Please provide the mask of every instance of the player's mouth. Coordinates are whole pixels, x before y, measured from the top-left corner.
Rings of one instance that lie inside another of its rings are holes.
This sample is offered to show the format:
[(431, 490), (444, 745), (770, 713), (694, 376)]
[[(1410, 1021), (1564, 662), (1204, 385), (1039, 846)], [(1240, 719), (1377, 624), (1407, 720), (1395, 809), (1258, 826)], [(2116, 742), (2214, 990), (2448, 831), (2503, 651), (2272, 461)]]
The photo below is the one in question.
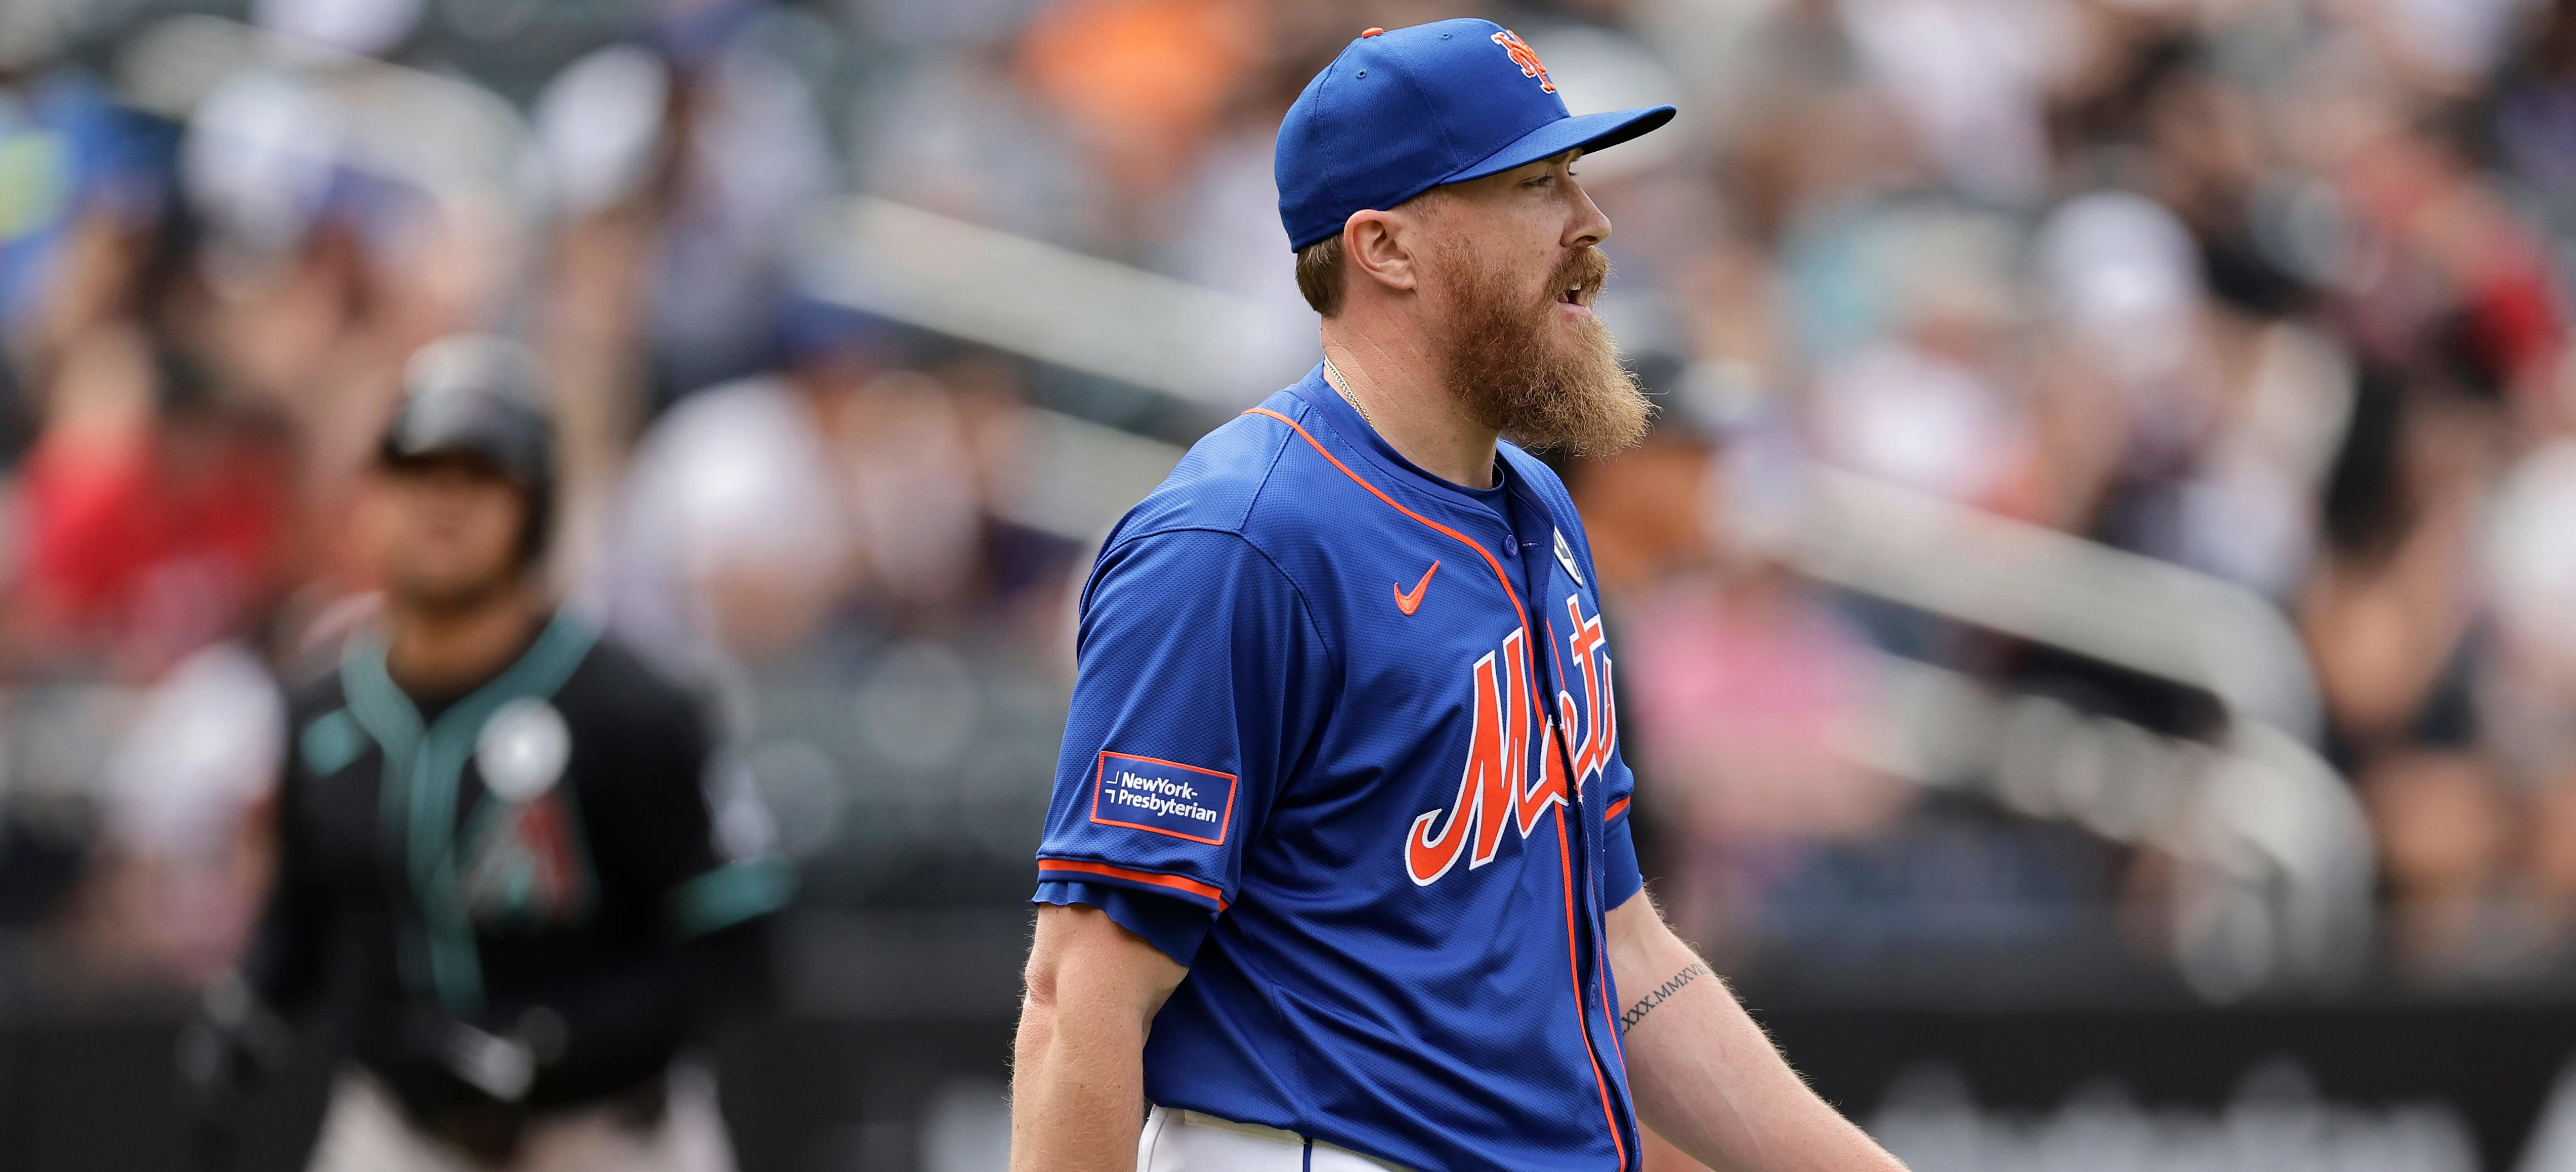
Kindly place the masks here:
[(1593, 316), (1593, 305), (1606, 283), (1610, 267), (1606, 258), (1597, 248), (1587, 246), (1566, 259), (1549, 277), (1554, 288), (1550, 296), (1567, 320), (1578, 320)]
[(1578, 316), (1588, 316), (1592, 313), (1591, 302), (1599, 287), (1577, 282), (1559, 290), (1555, 301), (1568, 312)]

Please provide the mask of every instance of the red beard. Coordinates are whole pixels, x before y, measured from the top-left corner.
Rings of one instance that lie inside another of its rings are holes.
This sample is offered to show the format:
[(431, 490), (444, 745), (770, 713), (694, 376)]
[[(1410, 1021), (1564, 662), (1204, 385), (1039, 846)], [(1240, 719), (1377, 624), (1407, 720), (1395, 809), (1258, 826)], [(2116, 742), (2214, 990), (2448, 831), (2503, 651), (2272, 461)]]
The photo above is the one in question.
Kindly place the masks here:
[(1587, 459), (1608, 456), (1633, 445), (1645, 435), (1653, 408), (1618, 357), (1615, 341), (1599, 318), (1586, 313), (1570, 323), (1577, 337), (1569, 344), (1559, 341), (1554, 317), (1564, 291), (1579, 287), (1586, 305), (1606, 281), (1609, 263), (1597, 247), (1584, 246), (1559, 267), (1535, 304), (1526, 289), (1459, 248), (1441, 259), (1459, 277), (1457, 307), (1438, 341), (1444, 358), (1446, 387), (1481, 421), (1527, 449), (1560, 448)]

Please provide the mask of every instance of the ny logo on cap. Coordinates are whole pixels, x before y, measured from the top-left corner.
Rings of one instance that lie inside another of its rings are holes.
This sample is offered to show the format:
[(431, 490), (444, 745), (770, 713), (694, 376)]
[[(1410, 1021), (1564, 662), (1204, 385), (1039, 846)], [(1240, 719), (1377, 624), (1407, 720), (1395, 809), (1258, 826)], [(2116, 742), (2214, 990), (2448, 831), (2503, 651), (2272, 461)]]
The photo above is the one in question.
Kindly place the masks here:
[(1509, 29), (1492, 34), (1490, 39), (1506, 50), (1512, 61), (1520, 67), (1524, 76), (1538, 79), (1544, 91), (1554, 93), (1556, 89), (1539, 58), (1530, 46)]

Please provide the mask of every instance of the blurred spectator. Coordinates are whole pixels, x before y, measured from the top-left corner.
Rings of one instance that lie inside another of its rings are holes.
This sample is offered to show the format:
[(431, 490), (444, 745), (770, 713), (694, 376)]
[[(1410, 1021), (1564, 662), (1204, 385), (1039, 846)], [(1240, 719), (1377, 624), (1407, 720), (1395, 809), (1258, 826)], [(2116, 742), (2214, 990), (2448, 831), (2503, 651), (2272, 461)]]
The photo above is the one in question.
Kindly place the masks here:
[(2090, 441), (2068, 433), (2057, 464), (2060, 488), (2074, 490), (2075, 524), (2114, 545), (2198, 569), (2278, 598), (2305, 572), (2311, 543), (2312, 508), (2335, 427), (2340, 425), (2347, 376), (2331, 354), (2318, 355), (2311, 334), (2247, 319), (2208, 296), (2202, 250), (2180, 220), (2149, 199), (2126, 193), (2097, 191), (2062, 205), (2042, 228), (2040, 261), (2054, 309), (2058, 406), (2071, 414), (2063, 427), (2090, 429)]
[(1836, 8), (1866, 73), (1907, 121), (1953, 187), (1980, 200), (2009, 206), (2028, 203), (2044, 192), (2049, 173), (2043, 122), (2045, 92), (2070, 33), (2065, 6), (2013, 0), (1840, 0)]
[(801, 11), (759, 0), (656, 0), (649, 37), (594, 49), (559, 71), (535, 98), (532, 127), (551, 187), (555, 253), (539, 303), (565, 445), (565, 501), (569, 539), (557, 565), (558, 581), (578, 584), (594, 567), (624, 460), (646, 422), (689, 393), (752, 374), (771, 365), (794, 278), (791, 245), (801, 223), (839, 178), (820, 97), (805, 64), (834, 52), (834, 32)]
[(908, 75), (868, 90), (860, 107), (866, 131), (856, 160), (864, 186), (875, 194), (1022, 235), (1106, 252), (1117, 243), (1106, 184), (1049, 109), (1014, 81), (1008, 57), (997, 48), (943, 55), (912, 63)]
[(1883, 831), (1906, 802), (1902, 788), (1857, 762), (1852, 753), (1866, 732), (1868, 689), (1861, 634), (1739, 534), (1731, 520), (1753, 516), (1759, 487), (1751, 439), (1724, 450), (1682, 420), (1669, 397), (1661, 425), (1637, 452), (1579, 466), (1571, 485), (1589, 528), (1603, 587), (1620, 619), (1621, 695), (1634, 731), (1641, 777), (1651, 779), (1656, 826), (1669, 841), (1663, 892), (1675, 924), (1712, 950), (1739, 951), (1809, 844), (1858, 840)]
[(1191, 283), (1239, 296), (1258, 310), (1232, 348), (1238, 362), (1229, 391), (1246, 406), (1296, 378), (1320, 358), (1314, 316), (1280, 257), (1290, 252), (1277, 212), (1273, 141), (1279, 121), (1304, 84), (1341, 45), (1345, 29), (1321, 25), (1329, 6), (1319, 5), (1309, 11), (1276, 13), (1269, 35), (1285, 44), (1234, 83), (1201, 146), (1173, 161), (1187, 169), (1152, 200), (1142, 251), (1150, 266)]
[[(789, 236), (803, 210), (838, 179), (816, 95), (779, 42), (830, 34), (801, 15), (759, 0), (657, 0), (651, 40), (599, 48), (565, 68), (536, 100), (535, 125), (566, 225), (567, 300), (558, 319), (592, 345), (641, 347), (652, 411), (694, 391), (765, 367), (790, 278)], [(603, 312), (624, 307), (632, 317), (605, 321)], [(583, 388), (573, 398), (611, 393), (615, 388)]]
[(2009, 269), (2014, 229), (1994, 217), (1943, 208), (1891, 208), (1811, 228), (1795, 248), (1804, 321), (1815, 336), (1844, 338), (1843, 346), (1826, 350), (1809, 399), (1818, 456), (1828, 462), (1960, 502), (2024, 517), (2041, 511), (2031, 495), (2034, 452), (2025, 396), (2013, 373), (2012, 331), (2017, 310)]
[(2535, 12), (2528, 35), (2491, 90), (2491, 130), (2498, 159), (2511, 179), (2528, 188), (2536, 198), (2529, 202), (2554, 233), (2563, 259), (2570, 234), (2576, 229), (2576, 172), (2576, 3), (2556, 0)]
[(789, 314), (788, 365), (780, 372), (711, 389), (674, 408), (639, 445), (612, 540), (589, 596), (611, 624), (681, 677), (737, 687), (749, 669), (809, 655), (827, 623), (848, 627), (860, 647), (891, 637), (1012, 635), (1031, 598), (1055, 598), (1072, 551), (1060, 542), (1000, 521), (993, 510), (1009, 493), (1039, 490), (1019, 480), (1018, 388), (973, 362), (950, 364), (939, 377), (904, 368), (900, 337), (882, 321), (810, 300)]
[(0, 172), (13, 196), (0, 225), (0, 325), (20, 360), (39, 360), (96, 310), (96, 295), (82, 296), (98, 278), (84, 281), (64, 268), (78, 262), (78, 238), (85, 223), (131, 231), (155, 220), (168, 196), (167, 134), (118, 108), (103, 85), (79, 70), (63, 68), (15, 79), (0, 88)]
[(2437, 972), (2468, 961), (2482, 906), (2512, 854), (2505, 839), (2511, 817), (2483, 744), (2474, 693), (2486, 656), (2482, 596), (2474, 577), (2472, 530), (2490, 468), (2497, 414), (2492, 396), (2380, 370), (2363, 378), (2324, 504), (2325, 557), (2300, 603), (2334, 738), (2329, 747), (2362, 790), (2378, 827), (2388, 880), (2398, 900), (2396, 929), (2412, 960)]
[[(527, 205), (519, 186), (521, 130), (507, 104), (472, 85), (282, 40), (227, 39), (204, 25), (183, 25), (161, 47), (173, 56), (195, 53), (230, 58), (236, 67), (189, 89), (175, 81), (170, 99), (191, 104), (179, 163), (183, 190), (204, 231), (186, 266), (208, 293), (196, 321), (206, 374), (221, 398), (282, 419), (295, 447), (293, 550), (310, 605), (371, 584), (348, 541), (352, 493), (397, 393), (402, 362), (436, 336), (490, 323), (516, 293)], [(332, 22), (381, 7), (278, 4), (263, 14), (278, 21), (320, 20), (312, 32), (356, 37), (374, 27)]]
[(246, 630), (281, 590), (291, 515), (289, 450), (265, 419), (210, 387), (201, 359), (206, 292), (194, 266), (197, 224), (172, 191), (169, 129), (112, 109), (95, 115), (125, 144), (126, 163), (116, 182), (96, 184), (71, 208), (63, 239), (43, 262), (59, 294), (46, 305), (28, 340), (29, 391), (41, 410), (19, 482), (24, 544), (6, 626), (17, 658), (31, 668), (107, 668), (127, 678), (147, 679), (200, 644)]
[(2576, 460), (2576, 445), (2563, 438), (2525, 458), (2500, 487), (2492, 522), (2479, 537), (2481, 570), (2495, 591), (2496, 633), (2493, 672), (2480, 696), (2505, 776), (2520, 780), (2533, 796), (2530, 824), (2531, 892), (2560, 933), (2576, 923), (2576, 594)]
[(859, 571), (861, 550), (848, 470), (838, 454), (858, 387), (886, 368), (872, 348), (869, 324), (843, 312), (814, 306), (785, 373), (722, 385), (693, 396), (663, 417), (638, 445), (591, 596), (608, 624), (678, 679), (712, 683), (739, 677), (744, 664), (783, 654), (804, 644)]
[(1247, 0), (1064, 0), (1041, 9), (1025, 33), (1018, 63), (1029, 91), (1059, 110), (1109, 182), (1126, 193), (1149, 192), (1170, 184), (1216, 121), (1238, 79), (1260, 74), (1250, 70), (1269, 31), (1264, 10)]
[(265, 822), (284, 752), (285, 703), (263, 660), (242, 643), (218, 643), (192, 653), (151, 690), (105, 771), (107, 865), (94, 897), (101, 901), (89, 965), (170, 987), (194, 990), (226, 971), (247, 942), (268, 877)]

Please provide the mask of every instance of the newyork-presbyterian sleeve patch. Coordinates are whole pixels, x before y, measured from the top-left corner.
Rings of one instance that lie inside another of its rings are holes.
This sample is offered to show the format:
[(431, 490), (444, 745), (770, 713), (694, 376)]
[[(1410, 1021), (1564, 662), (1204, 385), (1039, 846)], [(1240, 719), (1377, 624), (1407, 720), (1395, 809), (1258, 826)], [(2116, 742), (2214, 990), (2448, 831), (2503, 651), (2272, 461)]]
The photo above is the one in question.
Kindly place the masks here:
[(1235, 775), (1153, 758), (1104, 751), (1099, 754), (1090, 819), (1097, 824), (1141, 830), (1212, 845), (1224, 844), (1238, 781)]

